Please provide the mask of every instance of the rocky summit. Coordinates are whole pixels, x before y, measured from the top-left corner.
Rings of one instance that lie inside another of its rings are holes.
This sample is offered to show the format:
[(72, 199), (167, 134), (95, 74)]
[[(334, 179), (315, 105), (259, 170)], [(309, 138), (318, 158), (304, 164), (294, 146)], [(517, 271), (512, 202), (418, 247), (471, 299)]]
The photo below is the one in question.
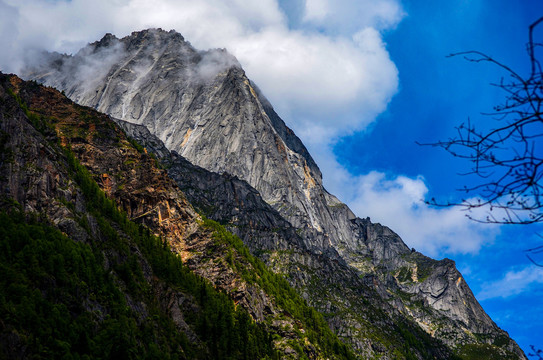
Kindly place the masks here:
[[(408, 248), (397, 234), (385, 226), (355, 216), (348, 207), (324, 189), (320, 171), (300, 139), (288, 128), (258, 88), (246, 76), (238, 61), (225, 50), (198, 51), (177, 32), (150, 28), (120, 39), (110, 34), (82, 49), (75, 55), (45, 54), (21, 75), (64, 92), (71, 100), (109, 115), (129, 138), (155, 157), (165, 177), (149, 179), (149, 184), (173, 183), (200, 215), (181, 216), (187, 224), (181, 227), (164, 221), (180, 216), (183, 212), (173, 210), (179, 201), (175, 196), (151, 209), (139, 190), (122, 188), (125, 177), (105, 170), (119, 167), (108, 161), (109, 156), (88, 145), (81, 161), (93, 173), (102, 190), (116, 200), (131, 220), (137, 220), (165, 238), (195, 272), (239, 301), (255, 321), (279, 326), (276, 307), (270, 294), (235, 281), (235, 268), (232, 279), (217, 281), (229, 271), (200, 266), (210, 245), (204, 241), (182, 242), (178, 239), (195, 239), (185, 233), (198, 216), (215, 220), (241, 239), (244, 245), (272, 271), (285, 277), (298, 295), (323, 315), (332, 331), (360, 358), (442, 358), (480, 358), (478, 353), (490, 358), (526, 359), (518, 345), (488, 317), (451, 260), (436, 261)], [(320, 357), (325, 347), (314, 341), (301, 352), (277, 340), (276, 346), (285, 356)], [(290, 329), (299, 320), (286, 320)], [(107, 134), (94, 132), (98, 138)], [(96, 159), (106, 159), (99, 165)]]

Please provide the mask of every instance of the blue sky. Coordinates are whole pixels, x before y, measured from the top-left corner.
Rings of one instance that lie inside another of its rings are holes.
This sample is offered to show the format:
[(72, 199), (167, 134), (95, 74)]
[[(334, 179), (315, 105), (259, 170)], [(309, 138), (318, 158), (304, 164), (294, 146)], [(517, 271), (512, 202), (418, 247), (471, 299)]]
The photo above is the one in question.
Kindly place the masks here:
[[(333, 149), (337, 157), (352, 173), (363, 173), (369, 170), (378, 170), (392, 175), (403, 174), (411, 177), (422, 175), (429, 189), (428, 198), (448, 199), (456, 195), (451, 191), (474, 180), (456, 175), (469, 169), (467, 164), (436, 148), (418, 146), (415, 142), (434, 142), (454, 135), (454, 127), (470, 117), (473, 122), (490, 122), (489, 118), (481, 115), (504, 101), (504, 93), (488, 84), (498, 81), (503, 74), (490, 64), (473, 64), (459, 58), (446, 58), (449, 53), (471, 50), (479, 50), (522, 72), (527, 70), (528, 60), (525, 50), (529, 25), (543, 14), (543, 1), (411, 1), (403, 0), (403, 5), (407, 15), (395, 29), (384, 34), (390, 56), (399, 69), (400, 87), (387, 109), (371, 127), (341, 139)], [(543, 240), (535, 235), (541, 226), (502, 226), (492, 245), (485, 246), (475, 254), (441, 254), (454, 259), (485, 309), (498, 324), (512, 335), (526, 351), (532, 343), (543, 348), (543, 269), (536, 268), (524, 257), (524, 250), (541, 244)]]
[(469, 165), (435, 148), (417, 146), (416, 142), (433, 142), (454, 135), (454, 127), (468, 119), (487, 126), (491, 120), (479, 114), (503, 102), (503, 93), (488, 84), (499, 80), (502, 74), (489, 64), (472, 64), (460, 58), (446, 58), (449, 53), (478, 49), (519, 70), (528, 65), (525, 50), (528, 25), (543, 14), (543, 0), (227, 0), (88, 1), (0, 0), (0, 70), (17, 72), (29, 50), (40, 48), (71, 53), (109, 32), (122, 37), (133, 31), (151, 27), (178, 30), (198, 49), (225, 47), (237, 57), (251, 79), (257, 83), (285, 121), (303, 140), (321, 168), (327, 189), (349, 205), (357, 215), (385, 224), (400, 234), (407, 244), (434, 258), (453, 258), (486, 311), (527, 351), (531, 343), (543, 348), (543, 268), (534, 267), (524, 255), (524, 250), (542, 244), (540, 226), (511, 226), (483, 225), (469, 221), (459, 209), (434, 209), (420, 201), (432, 197), (445, 200), (458, 198), (457, 189), (473, 180), (457, 175)]

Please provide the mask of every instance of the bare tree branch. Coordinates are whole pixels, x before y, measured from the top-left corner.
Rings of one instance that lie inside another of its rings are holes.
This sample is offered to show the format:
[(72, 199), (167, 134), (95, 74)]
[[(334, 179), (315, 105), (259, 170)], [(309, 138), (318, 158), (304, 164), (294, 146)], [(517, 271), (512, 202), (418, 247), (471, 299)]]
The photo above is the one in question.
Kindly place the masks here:
[(543, 22), (543, 16), (529, 27), (529, 40), (527, 48), (531, 71), (529, 77), (524, 77), (510, 67), (479, 51), (470, 51), (453, 54), (448, 56), (462, 56), (470, 62), (486, 62), (501, 68), (507, 75), (506, 79), (502, 78), (499, 83), (493, 84), (505, 92), (505, 102), (495, 107), (494, 112), (486, 114), (496, 122), (497, 126), (489, 130), (478, 130), (469, 118), (467, 124), (462, 124), (456, 128), (457, 135), (447, 140), (423, 145), (443, 148), (453, 156), (468, 160), (471, 164), (471, 169), (462, 175), (475, 175), (481, 180), (478, 184), (461, 189), (464, 193), (477, 195), (478, 201), (463, 200), (457, 203), (439, 203), (433, 199), (427, 203), (437, 206), (459, 206), (469, 210), (480, 208), (488, 208), (492, 211), (483, 219), (467, 214), (475, 221), (494, 223), (517, 224), (530, 224), (543, 221), (543, 144), (540, 139), (543, 135), (543, 74), (541, 65), (535, 50), (543, 45), (534, 42), (533, 35), (534, 29)]

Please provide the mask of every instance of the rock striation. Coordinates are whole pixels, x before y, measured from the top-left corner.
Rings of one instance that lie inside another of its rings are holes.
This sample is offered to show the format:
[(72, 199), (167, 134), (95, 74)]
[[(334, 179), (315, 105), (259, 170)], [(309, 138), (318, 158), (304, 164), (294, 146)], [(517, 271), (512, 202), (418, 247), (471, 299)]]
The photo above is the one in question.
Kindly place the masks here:
[[(478, 303), (452, 260), (435, 261), (409, 249), (395, 233), (387, 227), (356, 217), (348, 207), (324, 189), (320, 171), (303, 144), (279, 117), (259, 90), (246, 76), (238, 62), (224, 50), (197, 51), (175, 31), (152, 29), (133, 33), (121, 40), (109, 34), (99, 41), (88, 45), (73, 56), (45, 53), (43, 62), (28, 68), (24, 75), (65, 92), (67, 96), (80, 104), (93, 107), (118, 119), (143, 126), (154, 135), (155, 153), (173, 164), (184, 163), (185, 169), (197, 166), (212, 172), (200, 178), (192, 173), (204, 172), (196, 167), (189, 172), (171, 164), (170, 176), (176, 180), (196, 205), (230, 226), (253, 251), (279, 272), (284, 272), (305, 297), (328, 316), (330, 325), (343, 338), (351, 342), (361, 352), (375, 353), (371, 346), (383, 342), (370, 340), (369, 319), (359, 315), (368, 302), (362, 296), (368, 288), (379, 296), (370, 296), (369, 302), (390, 318), (400, 314), (435, 339), (458, 351), (469, 345), (488, 345), (521, 358), (526, 358), (514, 341), (490, 319)], [(319, 284), (328, 274), (315, 271), (330, 264), (341, 266), (340, 276), (323, 287)], [(137, 141), (149, 136), (144, 128), (123, 126)], [(318, 295), (319, 291), (328, 291), (334, 283), (338, 288), (335, 295)], [(353, 296), (340, 297), (344, 284), (353, 291)], [(280, 251), (306, 255), (288, 256)], [(316, 258), (323, 259), (321, 263), (311, 263)], [(159, 139), (167, 148), (160, 147)]]

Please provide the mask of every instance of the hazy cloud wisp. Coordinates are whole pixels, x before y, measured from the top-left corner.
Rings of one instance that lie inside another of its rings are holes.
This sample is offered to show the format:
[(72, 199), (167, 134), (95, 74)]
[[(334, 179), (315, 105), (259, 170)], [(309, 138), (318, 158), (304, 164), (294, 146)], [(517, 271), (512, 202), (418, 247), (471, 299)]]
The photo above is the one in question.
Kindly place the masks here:
[[(398, 87), (398, 73), (386, 50), (379, 31), (373, 25), (385, 23), (392, 28), (401, 18), (398, 14), (399, 3), (395, 0), (365, 1), (364, 13), (378, 14), (362, 22), (351, 21), (353, 28), (340, 34), (329, 35), (311, 27), (291, 28), (277, 1), (267, 0), (258, 2), (206, 0), (197, 1), (181, 0), (162, 0), (150, 2), (135, 0), (121, 0), (113, 2), (104, 0), (90, 2), (82, 0), (46, 2), (35, 0), (20, 2), (13, 0), (1, 0), (1, 5), (16, 13), (10, 26), (18, 31), (3, 32), (0, 40), (4, 48), (16, 47), (14, 52), (22, 57), (28, 49), (43, 46), (46, 50), (73, 53), (86, 44), (101, 38), (107, 31), (121, 37), (133, 31), (151, 27), (177, 30), (198, 49), (226, 48), (237, 57), (251, 79), (257, 84), (292, 127), (298, 131), (315, 128), (311, 135), (328, 134), (326, 140), (363, 128), (385, 109)], [(343, 14), (349, 6), (360, 8), (356, 1), (344, 1), (340, 3), (328, 3), (324, 16), (329, 22)], [(16, 57), (0, 64), (3, 70), (18, 72), (20, 66)], [(397, 4), (389, 11), (383, 10), (383, 4)]]
[(509, 270), (500, 280), (484, 283), (481, 290), (477, 295), (477, 299), (481, 301), (496, 298), (507, 298), (518, 295), (529, 290), (532, 286), (543, 284), (543, 268), (534, 265), (530, 265), (524, 268)]

